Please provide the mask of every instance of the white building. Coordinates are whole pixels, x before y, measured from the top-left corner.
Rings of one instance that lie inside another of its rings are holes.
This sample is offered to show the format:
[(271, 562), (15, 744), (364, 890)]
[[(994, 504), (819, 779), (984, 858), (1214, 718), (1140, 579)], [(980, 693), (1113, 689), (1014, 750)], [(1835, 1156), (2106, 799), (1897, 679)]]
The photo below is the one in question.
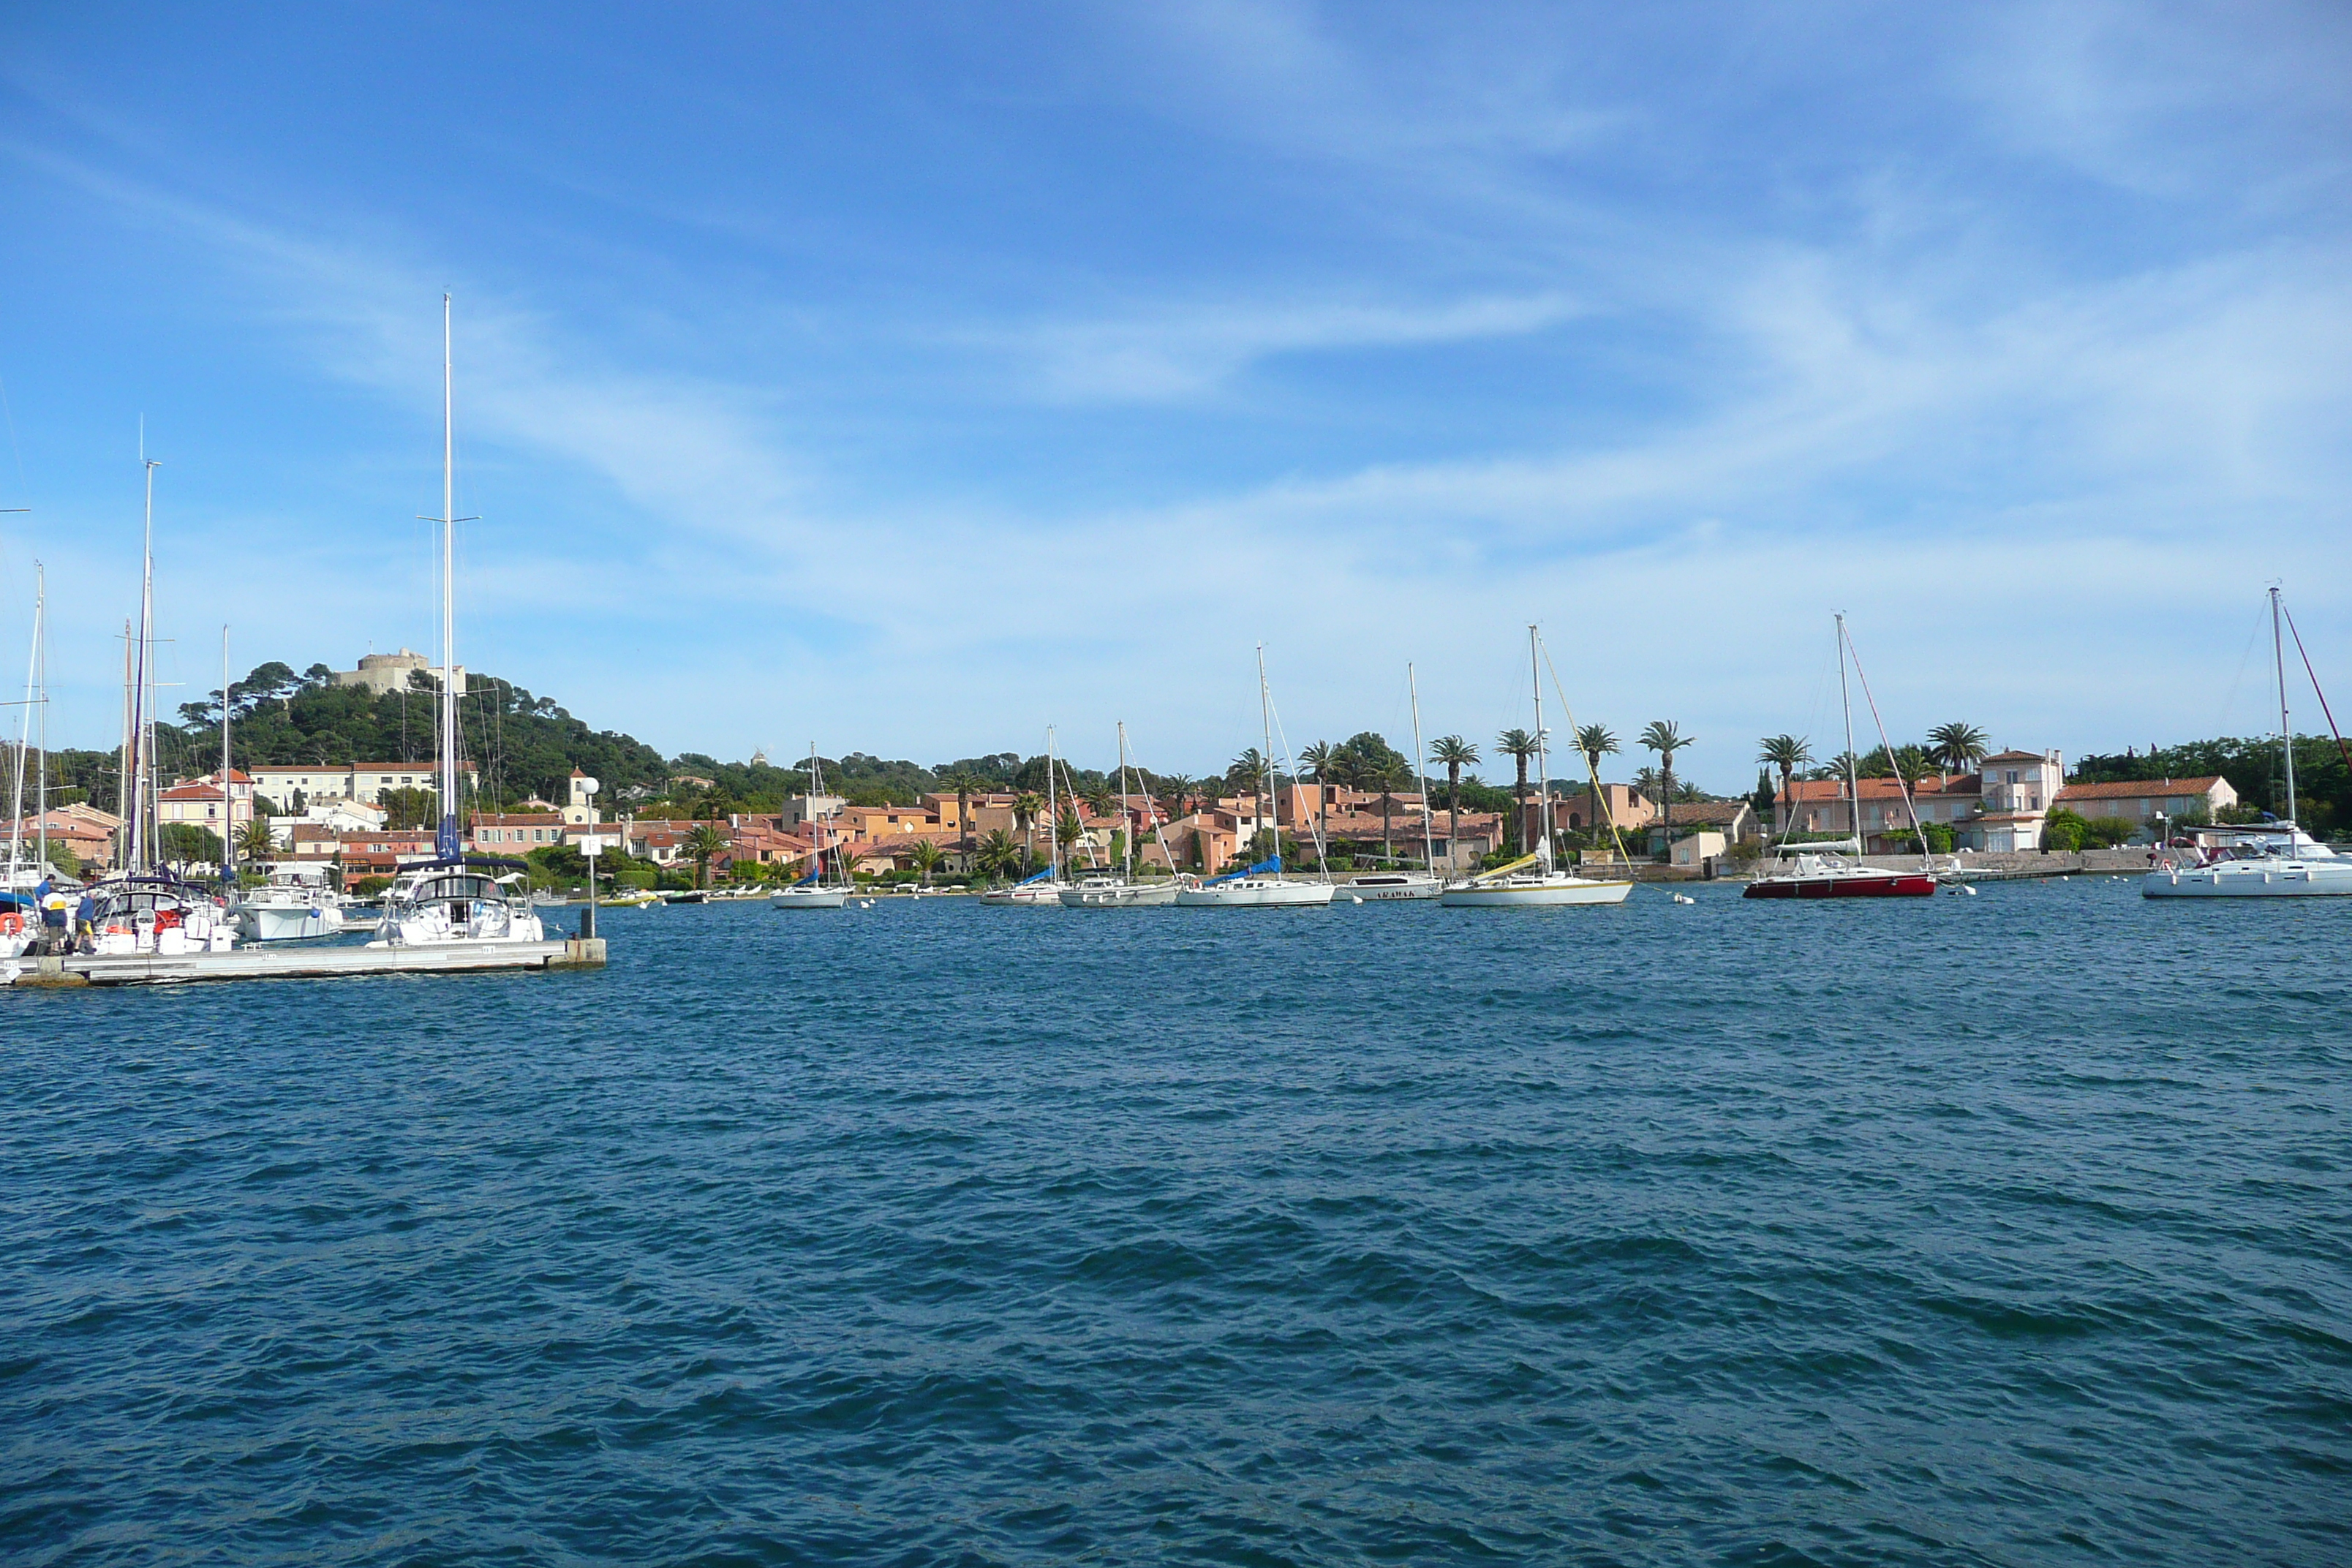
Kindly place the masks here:
[[(398, 789), (436, 790), (436, 767), (432, 762), (384, 763), (353, 763), (340, 764), (257, 764), (252, 767), (253, 790), (278, 814), (296, 813), (312, 802), (357, 801), (374, 805), (385, 791)], [(477, 771), (470, 762), (461, 769), (468, 795), (473, 793)]]

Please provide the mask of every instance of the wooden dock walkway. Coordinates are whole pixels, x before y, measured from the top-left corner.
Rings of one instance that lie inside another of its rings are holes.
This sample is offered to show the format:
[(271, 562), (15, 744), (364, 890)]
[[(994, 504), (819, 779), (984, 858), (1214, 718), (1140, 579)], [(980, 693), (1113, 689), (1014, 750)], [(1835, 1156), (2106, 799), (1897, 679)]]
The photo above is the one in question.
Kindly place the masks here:
[(288, 948), (261, 947), (169, 956), (73, 954), (21, 960), (17, 986), (132, 985), (262, 979), (301, 979), (385, 974), (427, 974), (506, 971), (547, 971), (600, 968), (607, 962), (604, 940), (572, 938), (537, 942), (474, 946), (398, 948), (340, 945)]

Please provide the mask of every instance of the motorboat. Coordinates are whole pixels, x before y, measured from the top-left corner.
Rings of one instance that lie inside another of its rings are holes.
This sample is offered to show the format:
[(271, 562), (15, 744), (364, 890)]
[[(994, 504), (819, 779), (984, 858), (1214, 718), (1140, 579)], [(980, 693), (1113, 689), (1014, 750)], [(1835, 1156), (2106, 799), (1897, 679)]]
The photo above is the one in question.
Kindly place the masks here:
[(460, 858), (434, 860), (403, 869), (389, 893), (378, 936), (369, 947), (414, 947), (540, 942), (546, 940), (543, 924), (532, 907), (526, 885), (527, 869), (518, 862)]
[(328, 883), (329, 868), (323, 864), (277, 862), (267, 867), (265, 886), (241, 893), (230, 910), (240, 935), (248, 943), (318, 939), (341, 934), (347, 925), (341, 899)]
[(1783, 844), (1774, 847), (1780, 868), (1749, 881), (1742, 892), (1745, 899), (1793, 899), (1930, 897), (1937, 890), (1941, 879), (1932, 871), (1885, 868), (1868, 866), (1859, 858), (1860, 844), (1851, 839), (1824, 843)]
[(90, 951), (100, 955), (177, 956), (195, 952), (226, 952), (235, 946), (234, 928), (223, 903), (204, 889), (166, 872), (130, 874), (94, 884), (86, 893), (90, 904)]

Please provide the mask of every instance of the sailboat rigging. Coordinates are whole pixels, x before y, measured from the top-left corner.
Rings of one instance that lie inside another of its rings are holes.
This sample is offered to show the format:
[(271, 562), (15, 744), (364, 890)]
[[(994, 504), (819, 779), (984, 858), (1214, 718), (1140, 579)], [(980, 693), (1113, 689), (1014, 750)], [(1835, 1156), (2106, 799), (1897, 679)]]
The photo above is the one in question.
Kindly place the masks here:
[(454, 367), (451, 297), (444, 293), (443, 502), (440, 517), (426, 520), (441, 526), (440, 623), (441, 645), (437, 771), (439, 806), (434, 858), (404, 869), (387, 898), (376, 947), (467, 946), (544, 941), (543, 926), (521, 885), (527, 871), (522, 862), (465, 857), (462, 833), (459, 753), (461, 741), (455, 650), (454, 578)]

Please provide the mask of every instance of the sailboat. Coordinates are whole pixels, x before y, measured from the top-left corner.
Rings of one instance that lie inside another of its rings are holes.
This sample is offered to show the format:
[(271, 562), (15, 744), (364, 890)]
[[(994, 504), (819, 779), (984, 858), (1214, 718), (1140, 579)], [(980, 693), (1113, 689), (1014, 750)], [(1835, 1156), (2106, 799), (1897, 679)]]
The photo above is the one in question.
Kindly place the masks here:
[(1050, 725), (1046, 732), (1047, 809), (1049, 856), (1048, 868), (1008, 887), (992, 887), (978, 895), (979, 902), (986, 906), (1014, 908), (1062, 908), (1061, 894), (1070, 887), (1062, 875), (1059, 837), (1059, 798), (1057, 784), (1055, 730)]
[(2284, 819), (2247, 826), (2227, 835), (2233, 842), (2210, 849), (2166, 845), (2154, 868), (2143, 879), (2142, 891), (2146, 898), (2290, 898), (2352, 895), (2352, 857), (2341, 856), (2306, 833), (2294, 820), (2295, 779), (2291, 725), (2283, 657), (2282, 619), (2285, 616), (2278, 586), (2270, 588), (2283, 764), (2288, 813)]
[(19, 958), (41, 935), (43, 899), (50, 890), (47, 840), (46, 780), (47, 768), (45, 726), (39, 795), (40, 838), (36, 865), (23, 865), (25, 776), (30, 756), (32, 716), (37, 702), (45, 707), (45, 695), (35, 696), (41, 671), (46, 600), (45, 579), (37, 590), (32, 652), (16, 752), (7, 875), (5, 888), (0, 888), (0, 962)]
[(1408, 663), (1408, 680), (1415, 747), (1415, 766), (1424, 843), (1424, 868), (1420, 871), (1388, 872), (1357, 876), (1341, 889), (1360, 903), (1434, 900), (1441, 896), (1444, 883), (1434, 864), (1433, 832), (1425, 762), (1417, 700), (1417, 683), (1412, 664)]
[(1328, 907), (1332, 901), (1335, 889), (1328, 879), (1310, 883), (1286, 879), (1280, 852), (1280, 821), (1272, 726), (1272, 707), (1262, 644), (1257, 648), (1264, 742), (1257, 798), (1259, 821), (1272, 831), (1275, 853), (1243, 870), (1212, 879), (1179, 891), (1174, 901), (1181, 907)]
[[(248, 943), (312, 940), (341, 934), (346, 924), (342, 898), (330, 884), (327, 867), (315, 863), (287, 861), (264, 864), (264, 885), (233, 893), (230, 911), (242, 939)], [(225, 832), (223, 879), (225, 888), (238, 888), (233, 796), (228, 629), (223, 627), (223, 658), (221, 776), (223, 783)]]
[(1633, 889), (1633, 882), (1586, 878), (1556, 868), (1552, 846), (1552, 811), (1549, 780), (1547, 738), (1542, 716), (1540, 660), (1538, 627), (1528, 626), (1538, 760), (1538, 826), (1536, 851), (1447, 886), (1439, 896), (1443, 907), (1541, 907), (1619, 904), (1625, 901)]
[(829, 814), (820, 813), (816, 802), (823, 796), (822, 772), (815, 744), (812, 741), (808, 768), (807, 814), (814, 843), (807, 873), (797, 883), (773, 890), (769, 897), (772, 907), (782, 909), (840, 909), (845, 907), (849, 889), (845, 886), (827, 886), (823, 879), (827, 847), (825, 827)]
[[(1094, 909), (1162, 907), (1174, 904), (1182, 886), (1176, 879), (1138, 880), (1136, 874), (1132, 828), (1121, 836), (1125, 841), (1124, 862), (1118, 872), (1105, 871), (1081, 878), (1076, 886), (1061, 889), (1058, 901), (1066, 908)], [(1124, 808), (1129, 779), (1127, 735), (1123, 721), (1118, 724), (1119, 781), (1118, 796)], [(1167, 843), (1160, 832), (1157, 810), (1148, 789), (1145, 793), (1147, 814), (1164, 858), (1168, 858)]]
[(136, 633), (126, 640), (125, 731), (121, 771), (122, 811), (121, 870), (93, 885), (88, 894), (91, 907), (90, 951), (102, 955), (151, 954), (164, 956), (231, 950), (236, 941), (224, 907), (214, 896), (169, 869), (161, 859), (153, 703), (153, 474), (160, 462), (143, 458), (145, 484), (142, 605)]
[(434, 858), (403, 869), (387, 895), (379, 936), (369, 947), (467, 947), (543, 942), (544, 929), (530, 900), (522, 861), (465, 856), (460, 822), (459, 718), (454, 625), (454, 415), (450, 296), (444, 294), (444, 506), (437, 521), (442, 527), (441, 620), (442, 629), (437, 760), (440, 810)]
[[(1926, 848), (1926, 837), (1907, 781), (1897, 771), (1896, 781), (1921, 851), (1921, 868), (1916, 872), (1870, 867), (1861, 860), (1864, 851), (1859, 788), (1848, 681), (1848, 665), (1861, 678), (1858, 656), (1854, 654), (1843, 614), (1834, 616), (1839, 656), (1841, 697), (1846, 747), (1846, 804), (1853, 836), (1849, 839), (1797, 843), (1782, 842), (1775, 846), (1776, 869), (1752, 879), (1742, 891), (1749, 899), (1829, 899), (1933, 896), (1939, 879)], [(1893, 752), (1881, 725), (1881, 740), (1891, 758)]]

